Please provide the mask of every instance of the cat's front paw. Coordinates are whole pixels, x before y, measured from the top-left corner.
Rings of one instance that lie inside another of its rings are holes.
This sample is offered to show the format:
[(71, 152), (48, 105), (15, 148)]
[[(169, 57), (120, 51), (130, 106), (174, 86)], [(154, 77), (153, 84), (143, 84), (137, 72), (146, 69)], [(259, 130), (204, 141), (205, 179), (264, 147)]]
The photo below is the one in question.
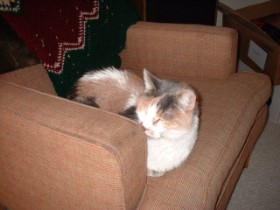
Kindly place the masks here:
[(148, 171), (147, 175), (153, 177), (159, 177), (164, 175), (165, 173), (166, 172), (162, 172), (153, 170), (148, 170)]

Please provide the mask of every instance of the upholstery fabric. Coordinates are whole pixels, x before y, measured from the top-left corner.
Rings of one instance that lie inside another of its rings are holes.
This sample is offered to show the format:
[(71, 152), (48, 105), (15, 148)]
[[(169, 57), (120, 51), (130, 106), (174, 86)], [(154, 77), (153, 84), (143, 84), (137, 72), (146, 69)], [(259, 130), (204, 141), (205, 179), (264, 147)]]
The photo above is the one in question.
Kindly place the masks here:
[[(142, 67), (146, 67), (154, 74), (163, 77), (186, 81), (195, 87), (199, 95), (200, 117), (200, 124), (198, 140), (187, 161), (181, 166), (158, 178), (146, 177), (146, 143), (144, 133), (137, 124), (120, 116), (37, 91), (41, 86), (33, 87), (36, 91), (22, 86), (20, 81), (0, 81), (1, 98), (0, 103), (0, 165), (0, 203), (12, 209), (53, 209), (59, 206), (63, 209), (144, 209), (151, 210), (184, 209), (188, 210), (215, 209), (220, 195), (229, 189), (228, 194), (232, 189), (227, 184), (231, 181), (227, 178), (236, 172), (235, 179), (238, 178), (242, 164), (236, 165), (245, 146), (254, 143), (264, 125), (267, 107), (266, 103), (271, 94), (271, 83), (268, 77), (262, 74), (246, 72), (235, 74), (237, 41), (237, 34), (231, 29), (203, 26), (144, 23), (140, 22), (129, 28), (127, 46), (121, 54), (123, 61), (122, 67), (130, 69), (142, 75)], [(247, 159), (250, 151), (241, 157)], [(212, 44), (206, 44), (205, 39), (209, 41), (213, 40)], [(21, 69), (27, 74), (29, 69)], [(236, 166), (240, 169), (232, 171)], [(248, 142), (252, 137), (254, 142)], [(177, 37), (173, 41), (170, 37)], [(18, 78), (15, 74), (12, 78)], [(37, 70), (43, 71), (42, 67)], [(17, 82), (19, 85), (10, 83)]]
[(201, 111), (200, 120), (200, 130), (197, 142), (190, 156), (183, 166), (164, 176), (159, 178), (148, 178), (146, 196), (140, 209), (214, 209), (218, 197), (223, 183), (228, 173), (244, 144), (248, 134), (248, 130), (252, 127), (255, 119), (260, 109), (263, 105), (262, 101), (267, 100), (271, 90), (269, 80), (267, 77), (261, 74), (249, 73), (235, 74), (225, 80), (202, 80), (192, 79), (187, 81), (197, 89), (200, 94), (200, 105)]
[(166, 77), (172, 77), (176, 76), (182, 78), (226, 78), (236, 71), (237, 40), (238, 40), (237, 34), (234, 30), (225, 28), (204, 26), (200, 25), (176, 24), (171, 24), (147, 23), (139, 22), (128, 29), (126, 45), (125, 49), (120, 54), (122, 61), (122, 67), (135, 70), (141, 75), (144, 67), (158, 75)]
[[(108, 190), (108, 197), (113, 196), (111, 189), (115, 189), (112, 183), (126, 181), (126, 195), (134, 195), (139, 183), (135, 181), (141, 176), (141, 181), (142, 197), (140, 209), (172, 209), (213, 209), (228, 171), (237, 157), (247, 137), (247, 130), (251, 128), (259, 109), (263, 106), (262, 101), (266, 100), (270, 93), (268, 78), (262, 74), (246, 73), (235, 74), (226, 80), (216, 79), (203, 80), (193, 79), (187, 81), (194, 86), (200, 94), (201, 121), (199, 137), (194, 149), (189, 158), (183, 166), (159, 178), (148, 178), (145, 194), (143, 193), (145, 182), (145, 141), (141, 140), (134, 145), (137, 130), (131, 130), (130, 121), (121, 119), (113, 114), (108, 114), (104, 119), (104, 113), (96, 109), (57, 98), (45, 95), (6, 83), (2, 84), (10, 93), (12, 85), (13, 97), (4, 98), (1, 110), (9, 113), (2, 122), (10, 121), (6, 128), (0, 128), (6, 131), (3, 135), (11, 135), (9, 139), (17, 139), (18, 135), (25, 135), (27, 142), (15, 141), (15, 148), (4, 144), (0, 145), (5, 159), (3, 159), (6, 170), (10, 170), (13, 164), (19, 175), (26, 176), (31, 176), (33, 181), (25, 187), (36, 188), (36, 179), (52, 180), (62, 192), (65, 186), (69, 186), (73, 192), (78, 182), (82, 191), (83, 186), (92, 186), (92, 190), (98, 194), (95, 181), (100, 179), (110, 186), (102, 185), (103, 190)], [(37, 170), (52, 174), (61, 173), (60, 176), (67, 177), (65, 181), (61, 178), (33, 174)], [(124, 204), (113, 201), (109, 203), (101, 200), (105, 205), (100, 208), (106, 208), (111, 205), (124, 209)], [(123, 170), (117, 167), (117, 162), (123, 159), (132, 163), (123, 165)], [(35, 135), (42, 135), (45, 140), (41, 142), (31, 142)], [(21, 183), (20, 176), (7, 179), (11, 182), (3, 184), (7, 186), (16, 180)], [(35, 144), (37, 152), (30, 151), (26, 145), (32, 145)], [(26, 126), (31, 127), (34, 133), (23, 133)], [(12, 130), (19, 130), (22, 126), (22, 132), (11, 136)], [(112, 134), (102, 132), (105, 127), (109, 130), (116, 131)], [(71, 198), (64, 198), (56, 191), (55, 197), (66, 200)], [(4, 104), (15, 101), (14, 105), (8, 108)], [(117, 181), (109, 177), (109, 173), (119, 178)], [(29, 160), (18, 160), (23, 154)], [(44, 159), (51, 154), (46, 164)], [(66, 181), (76, 182), (76, 185), (71, 184)], [(71, 166), (78, 166), (78, 169), (72, 169)], [(37, 105), (29, 103), (35, 100)], [(18, 164), (25, 168), (16, 168)], [(131, 152), (126, 158), (127, 150)], [(50, 119), (49, 114), (56, 116)], [(19, 154), (17, 158), (13, 155), (8, 154)], [(50, 201), (55, 198), (49, 195)], [(77, 200), (82, 199), (75, 194)], [(11, 192), (12, 196), (20, 196), (15, 194)], [(118, 201), (123, 199), (114, 197)], [(40, 202), (47, 202), (41, 198)], [(85, 202), (88, 208), (90, 203)], [(102, 198), (107, 196), (104, 192)], [(24, 205), (30, 206), (31, 202)], [(76, 174), (85, 170), (82, 174)], [(106, 174), (106, 180), (102, 179)], [(15, 116), (17, 121), (12, 120)], [(38, 148), (44, 147), (43, 151)], [(27, 109), (22, 108), (27, 105)], [(122, 179), (118, 173), (122, 174)], [(49, 169), (49, 165), (53, 170)]]
[(13, 71), (8, 73), (2, 74), (0, 75), (0, 79), (26, 87), (39, 91), (51, 94), (52, 95), (56, 95), (56, 93), (48, 74), (43, 65), (39, 64), (26, 68), (24, 68)]
[[(1, 167), (0, 174), (0, 202), (11, 209), (54, 209), (58, 208), (67, 209), (135, 209), (140, 201), (146, 182), (146, 144), (145, 137), (140, 127), (130, 120), (86, 106), (82, 105), (5, 82), (0, 82), (1, 99), (0, 104), (1, 115), (0, 136), (1, 141), (0, 150), (0, 163)], [(103, 132), (105, 127), (108, 132)]]
[(248, 167), (249, 162), (250, 162), (250, 156), (248, 159), (248, 154), (251, 154), (257, 141), (263, 130), (263, 127), (266, 125), (268, 112), (268, 108), (265, 104), (262, 109), (260, 111), (250, 132), (242, 150), (240, 151), (239, 155), (230, 171), (227, 176), (227, 178), (223, 184), (222, 190), (221, 190), (218, 201), (217, 201), (215, 209), (226, 209), (228, 203), (232, 193), (232, 188), (233, 190), (235, 186), (244, 167)]

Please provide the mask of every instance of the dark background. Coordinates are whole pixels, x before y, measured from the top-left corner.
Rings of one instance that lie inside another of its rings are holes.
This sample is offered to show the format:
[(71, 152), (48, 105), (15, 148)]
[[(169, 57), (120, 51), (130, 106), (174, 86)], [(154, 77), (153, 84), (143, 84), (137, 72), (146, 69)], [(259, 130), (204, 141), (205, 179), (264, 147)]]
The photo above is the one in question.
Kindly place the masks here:
[(216, 8), (217, 0), (146, 0), (146, 21), (159, 22), (182, 23), (204, 24), (209, 25), (215, 25), (216, 21)]

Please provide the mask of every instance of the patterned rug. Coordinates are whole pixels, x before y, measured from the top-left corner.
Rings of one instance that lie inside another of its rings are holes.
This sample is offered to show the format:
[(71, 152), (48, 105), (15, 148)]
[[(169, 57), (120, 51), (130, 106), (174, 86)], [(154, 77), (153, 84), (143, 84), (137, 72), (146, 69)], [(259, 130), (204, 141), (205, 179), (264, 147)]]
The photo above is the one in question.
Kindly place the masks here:
[(25, 0), (21, 2), (21, 10), (20, 14), (4, 13), (2, 15), (17, 33), (27, 46), (35, 55), (48, 71), (57, 92), (61, 96), (66, 96), (75, 82), (81, 75), (90, 70), (110, 66), (120, 67), (120, 60), (118, 53), (124, 48), (126, 31), (129, 26), (137, 21), (138, 17), (130, 0), (115, 0), (109, 1), (99, 0), (70, 0), (66, 1), (62, 0), (55, 1), (51, 0), (33, 0), (31, 1)]

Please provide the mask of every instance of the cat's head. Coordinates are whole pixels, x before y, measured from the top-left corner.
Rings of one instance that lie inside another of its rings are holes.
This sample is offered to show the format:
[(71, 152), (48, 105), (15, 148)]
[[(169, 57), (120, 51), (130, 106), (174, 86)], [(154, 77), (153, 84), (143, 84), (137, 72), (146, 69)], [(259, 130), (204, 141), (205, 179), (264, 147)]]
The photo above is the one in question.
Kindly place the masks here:
[(169, 80), (161, 79), (153, 75), (145, 69), (143, 74), (144, 74), (145, 93), (139, 99), (138, 104), (136, 108), (136, 112), (139, 122), (145, 130), (146, 135), (156, 139), (161, 138), (170, 138), (175, 137), (184, 133), (188, 132), (192, 129), (193, 123), (194, 111), (196, 107), (196, 95), (193, 89), (188, 85), (186, 83)]

